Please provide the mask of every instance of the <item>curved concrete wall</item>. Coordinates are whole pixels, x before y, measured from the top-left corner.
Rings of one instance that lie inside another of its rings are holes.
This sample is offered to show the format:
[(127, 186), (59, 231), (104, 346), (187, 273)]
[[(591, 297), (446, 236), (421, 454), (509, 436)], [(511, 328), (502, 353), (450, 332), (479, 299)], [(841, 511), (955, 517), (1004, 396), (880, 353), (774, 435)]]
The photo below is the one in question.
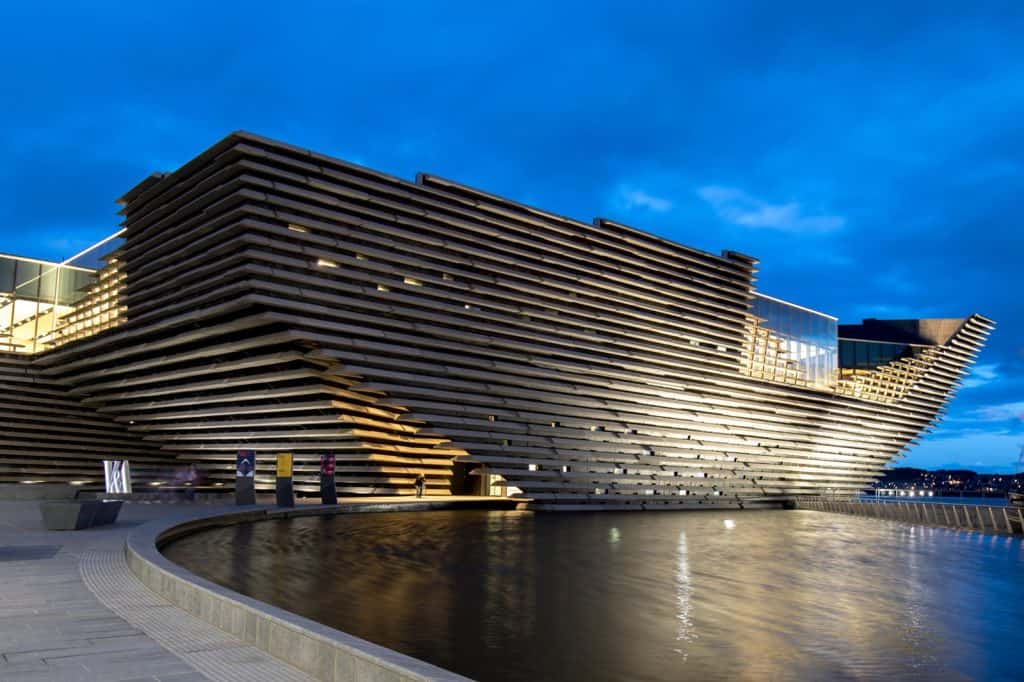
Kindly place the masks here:
[[(288, 509), (265, 508), (227, 514), (220, 513), (182, 522), (142, 526), (127, 539), (125, 549), (128, 564), (134, 573), (146, 586), (171, 603), (320, 680), (372, 682), (427, 681), (465, 682), (468, 678), (353, 636), (227, 589), (199, 577), (165, 558), (158, 549), (176, 538), (208, 528), (241, 523), (301, 516), (356, 512), (395, 511), (398, 505), (387, 503), (358, 503), (350, 505)], [(402, 503), (399, 509), (409, 511), (449, 508), (458, 505), (445, 501)]]

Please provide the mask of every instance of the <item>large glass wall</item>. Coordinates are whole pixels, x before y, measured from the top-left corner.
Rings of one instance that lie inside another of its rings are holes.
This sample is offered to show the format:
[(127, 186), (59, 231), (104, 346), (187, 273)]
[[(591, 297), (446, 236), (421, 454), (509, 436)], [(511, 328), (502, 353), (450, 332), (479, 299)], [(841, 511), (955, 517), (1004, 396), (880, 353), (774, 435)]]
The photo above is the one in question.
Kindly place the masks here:
[(117, 233), (61, 264), (16, 256), (0, 255), (0, 351), (37, 352), (51, 347), (54, 336), (96, 280), (96, 271), (102, 264), (102, 257), (119, 246), (122, 241)]
[(849, 339), (841, 339), (839, 343), (840, 357), (840, 367), (847, 369), (853, 369), (870, 370), (893, 361), (909, 357), (916, 357), (924, 347), (907, 344), (884, 342)]
[(786, 359), (797, 363), (803, 375), (803, 380), (812, 385), (825, 386), (832, 384), (836, 380), (838, 357), (837, 319), (833, 317), (757, 293), (752, 305), (752, 313), (759, 318), (759, 326), (770, 330), (772, 337), (779, 339), (779, 349)]

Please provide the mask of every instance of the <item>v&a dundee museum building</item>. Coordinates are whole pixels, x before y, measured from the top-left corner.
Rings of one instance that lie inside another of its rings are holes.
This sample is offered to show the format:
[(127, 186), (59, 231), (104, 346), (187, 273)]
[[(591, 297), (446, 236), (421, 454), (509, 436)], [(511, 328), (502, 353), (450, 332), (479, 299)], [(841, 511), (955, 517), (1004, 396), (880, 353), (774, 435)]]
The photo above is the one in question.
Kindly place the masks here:
[(994, 324), (979, 314), (957, 319), (875, 320), (840, 326), (834, 317), (761, 294), (755, 289), (757, 259), (734, 252), (712, 255), (606, 219), (584, 224), (424, 173), (410, 182), (246, 133), (230, 135), (173, 173), (151, 175), (121, 197), (122, 230), (76, 258), (60, 264), (0, 255), (0, 483), (65, 483), (102, 488), (104, 460), (128, 460), (136, 486), (174, 486), (190, 464), (208, 488), (232, 490), (238, 451), (257, 453), (256, 490), (273, 490), (272, 455), (292, 452), (297, 493), (318, 494), (320, 455), (334, 454), (339, 495), (409, 495), (422, 473), (428, 494), (520, 495), (536, 508), (648, 509), (776, 503), (795, 496), (857, 493), (937, 421)]

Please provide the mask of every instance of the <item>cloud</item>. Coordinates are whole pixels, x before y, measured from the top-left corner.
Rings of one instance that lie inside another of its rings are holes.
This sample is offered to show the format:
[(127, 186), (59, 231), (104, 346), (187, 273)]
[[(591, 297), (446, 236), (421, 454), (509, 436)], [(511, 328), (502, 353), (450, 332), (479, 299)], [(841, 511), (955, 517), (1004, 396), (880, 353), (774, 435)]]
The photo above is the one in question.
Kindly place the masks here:
[(999, 363), (991, 363), (989, 364), (980, 364), (975, 366), (963, 383), (963, 388), (976, 388), (997, 380), (1001, 377), (998, 372)]
[(789, 232), (810, 233), (828, 233), (841, 229), (847, 221), (844, 217), (836, 215), (805, 215), (803, 207), (797, 202), (774, 204), (759, 199), (737, 188), (713, 185), (697, 188), (697, 195), (711, 205), (718, 217), (724, 221), (745, 227), (771, 229)]
[(1012, 402), (985, 406), (974, 410), (970, 413), (984, 421), (1003, 421), (1017, 419), (1024, 421), (1024, 402)]
[(672, 201), (661, 197), (654, 196), (643, 190), (623, 186), (619, 188), (618, 197), (618, 202), (627, 209), (642, 208), (659, 213), (664, 213), (670, 211), (673, 206)]

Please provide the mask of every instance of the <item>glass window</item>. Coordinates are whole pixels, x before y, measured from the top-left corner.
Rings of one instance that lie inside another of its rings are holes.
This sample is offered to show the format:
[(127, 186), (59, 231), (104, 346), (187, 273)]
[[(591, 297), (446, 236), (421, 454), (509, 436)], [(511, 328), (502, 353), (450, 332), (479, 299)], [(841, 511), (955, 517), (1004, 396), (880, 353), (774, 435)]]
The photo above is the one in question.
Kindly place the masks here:
[(760, 326), (769, 330), (786, 354), (784, 359), (796, 362), (800, 379), (816, 385), (829, 385), (836, 374), (836, 367), (838, 345), (836, 320), (826, 315), (767, 297), (756, 295), (752, 305), (752, 313), (760, 319)]

